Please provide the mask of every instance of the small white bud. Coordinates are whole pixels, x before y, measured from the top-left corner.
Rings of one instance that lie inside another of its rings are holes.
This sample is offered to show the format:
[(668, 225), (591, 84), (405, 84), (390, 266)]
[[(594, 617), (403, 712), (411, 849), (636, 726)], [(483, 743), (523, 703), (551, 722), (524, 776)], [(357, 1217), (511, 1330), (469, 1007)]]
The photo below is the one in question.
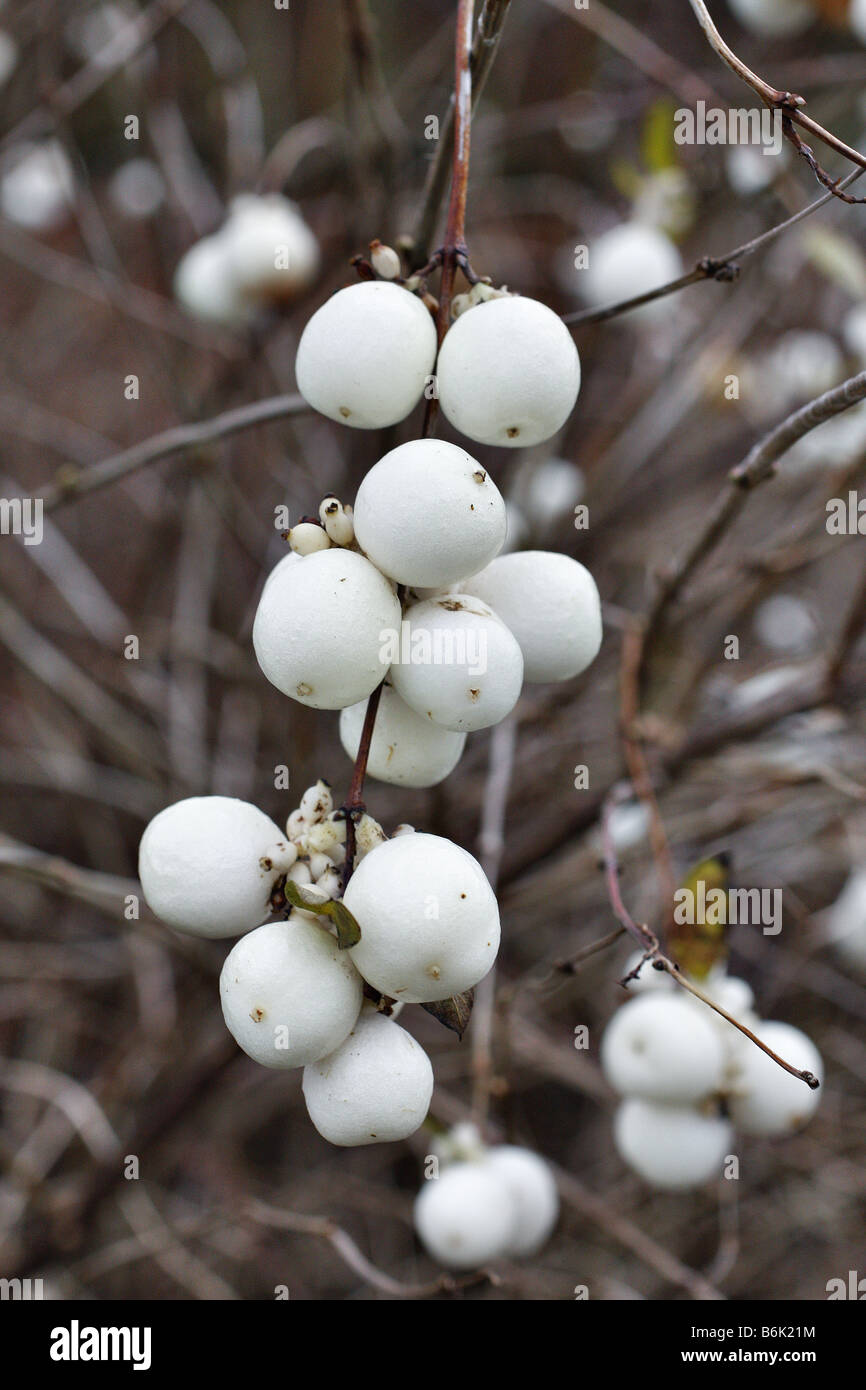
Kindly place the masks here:
[(307, 821), (299, 809), (297, 809), (290, 814), (286, 824), (286, 831), (289, 838), (296, 843), (300, 843), (307, 829)]
[(330, 789), (322, 779), (306, 790), (302, 796), (299, 808), (308, 825), (312, 826), (325, 820), (333, 812), (333, 800)]
[(340, 898), (341, 888), (341, 876), (338, 869), (330, 862), (328, 867), (316, 882), (316, 887), (325, 893), (328, 898), (335, 899)]
[(373, 268), (380, 277), (386, 280), (393, 280), (400, 276), (402, 268), (400, 257), (394, 249), (377, 240), (370, 243), (370, 258)]
[(293, 551), (304, 556), (329, 548), (331, 543), (330, 539), (323, 527), (311, 522), (301, 522), (289, 531), (289, 543)]
[(383, 843), (387, 838), (381, 825), (365, 812), (356, 826), (356, 862)]
[(393, 832), (391, 838), (395, 838), (403, 835), (415, 833), (415, 827), (407, 823), (400, 823)]
[(320, 853), (311, 854), (309, 865), (312, 878), (314, 882), (318, 882), (319, 878), (331, 867), (331, 862), (327, 855)]
[(334, 496), (328, 496), (322, 502), (319, 509), (319, 516), (327, 534), (334, 545), (343, 546), (350, 546), (354, 539), (354, 529), (352, 509), (344, 507), (342, 503)]
[(285, 842), (281, 840), (268, 848), (260, 861), (260, 865), (266, 872), (272, 869), (282, 874), (290, 870), (297, 860), (298, 854), (297, 846), (290, 840)]

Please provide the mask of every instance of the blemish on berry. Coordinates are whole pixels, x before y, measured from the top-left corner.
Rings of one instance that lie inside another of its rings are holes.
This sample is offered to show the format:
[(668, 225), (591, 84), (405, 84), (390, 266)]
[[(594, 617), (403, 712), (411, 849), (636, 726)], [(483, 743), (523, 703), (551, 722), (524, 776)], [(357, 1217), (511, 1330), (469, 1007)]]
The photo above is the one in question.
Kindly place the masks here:
[(251, 1019), (255, 1022), (261, 1022), (265, 1016), (263, 1009), (257, 1008), (252, 1010), (250, 1014)]
[(474, 703), (477, 702), (480, 696), (480, 689), (474, 689), (470, 688), (469, 693), (470, 700)]
[(349, 418), (351, 414), (351, 410), (347, 407), (343, 406), (339, 406), (339, 411), (340, 415), (344, 418)]
[(473, 474), (474, 479), (480, 484), (483, 484), (486, 480), (486, 474), (484, 470), (478, 469)]
[(507, 428), (506, 433), (509, 438), (514, 438), (518, 436), (520, 432), (519, 427), (513, 426)]
[(311, 695), (313, 692), (313, 687), (303, 681), (296, 686), (296, 691), (299, 696), (305, 697)]

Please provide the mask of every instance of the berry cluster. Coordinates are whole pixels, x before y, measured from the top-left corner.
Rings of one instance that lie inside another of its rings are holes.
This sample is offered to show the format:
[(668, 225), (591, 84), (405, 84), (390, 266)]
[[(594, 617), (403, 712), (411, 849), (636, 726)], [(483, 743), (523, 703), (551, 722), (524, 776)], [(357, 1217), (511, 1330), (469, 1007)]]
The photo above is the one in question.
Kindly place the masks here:
[[(778, 1137), (792, 1133), (811, 1117), (821, 1095), (787, 1072), (727, 1020), (675, 984), (669, 975), (646, 968), (628, 986), (638, 993), (614, 1015), (601, 1040), (601, 1064), (609, 1082), (624, 1098), (614, 1121), (614, 1140), (625, 1162), (656, 1189), (681, 1190), (698, 1186), (720, 1174), (737, 1129), (748, 1135)], [(810, 1039), (799, 1030), (783, 1022), (759, 1020), (749, 984), (716, 965), (701, 986), (705, 994), (791, 1064), (822, 1077), (822, 1060)], [(629, 960), (629, 972), (640, 962), (640, 954)]]
[(449, 1269), (476, 1269), (498, 1258), (523, 1258), (536, 1254), (548, 1239), (557, 1220), (559, 1205), (555, 1180), (547, 1164), (532, 1150), (512, 1145), (484, 1146), (474, 1125), (461, 1123), (436, 1143), (437, 1173), (427, 1179), (413, 1206), (415, 1230), (432, 1258)]

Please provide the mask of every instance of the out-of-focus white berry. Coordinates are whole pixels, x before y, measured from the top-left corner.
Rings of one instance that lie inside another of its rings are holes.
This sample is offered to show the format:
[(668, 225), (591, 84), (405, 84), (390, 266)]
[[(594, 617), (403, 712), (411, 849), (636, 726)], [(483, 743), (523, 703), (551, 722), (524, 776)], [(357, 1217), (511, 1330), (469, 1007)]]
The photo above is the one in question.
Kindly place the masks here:
[(639, 994), (616, 1012), (605, 1030), (601, 1045), (601, 1064), (608, 1081), (622, 1094), (675, 1104), (691, 1102), (707, 1096), (719, 1087), (723, 1076), (725, 1059), (722, 1045), (712, 1024), (685, 1000), (665, 992), (651, 990)]
[(345, 507), (335, 496), (329, 496), (324, 499), (320, 505), (319, 512), (320, 519), (328, 536), (335, 545), (346, 546), (351, 545), (354, 539), (354, 522), (353, 509)]
[(817, 635), (815, 619), (807, 604), (794, 595), (778, 594), (767, 599), (755, 610), (754, 623), (757, 634), (765, 645), (773, 650), (781, 652), (789, 651), (803, 652), (814, 646)]
[(555, 1180), (547, 1163), (537, 1154), (526, 1148), (509, 1145), (501, 1145), (489, 1149), (486, 1160), (488, 1165), (504, 1182), (515, 1206), (516, 1226), (506, 1248), (507, 1255), (518, 1258), (527, 1257), (538, 1252), (548, 1239), (556, 1223), (559, 1210), (559, 1199)]
[(595, 582), (587, 569), (577, 561), (559, 553), (540, 551), (523, 551), (498, 557), (484, 570), (465, 581), (463, 587), (489, 605), (515, 636), (523, 655), (525, 680), (532, 682), (561, 681), (577, 676), (590, 665), (599, 651), (602, 638), (601, 604)]
[(331, 541), (325, 529), (321, 526), (313, 522), (302, 522), (291, 528), (289, 535), (289, 543), (293, 551), (303, 557), (330, 548)]
[[(849, 352), (862, 361), (866, 361), (866, 301), (855, 305), (847, 311), (842, 320), (841, 330), (844, 343)], [(866, 6), (863, 13), (866, 15)]]
[[(664, 232), (643, 222), (630, 221), (612, 228), (592, 241), (589, 248), (589, 264), (579, 277), (579, 289), (584, 300), (591, 308), (601, 308), (648, 293), (679, 277), (683, 272), (681, 256), (676, 246)], [(651, 322), (671, 313), (670, 306), (663, 298), (649, 303), (622, 317), (632, 319), (639, 315), (642, 320)]]
[(571, 335), (559, 316), (539, 301), (517, 295), (483, 302), (462, 315), (447, 332), (439, 353), (437, 371), (440, 405), (445, 416), (458, 431), (479, 442), (513, 448), (533, 445), (548, 439), (562, 427), (574, 407), (580, 385), (580, 362)]
[(302, 557), (298, 563), (283, 567), (264, 588), (253, 625), (253, 645), (263, 673), (283, 693), (313, 708), (338, 709), (356, 703), (370, 694), (387, 673), (389, 661), (382, 656), (382, 632), (399, 631), (402, 609), (388, 582), (367, 559), (344, 548), (333, 548)]
[(526, 477), (521, 496), (523, 510), (532, 528), (543, 535), (566, 517), (573, 516), (575, 506), (581, 501), (585, 490), (585, 478), (581, 469), (568, 460), (554, 457), (545, 460), (531, 469)]
[(311, 1120), (321, 1135), (336, 1146), (354, 1146), (405, 1139), (417, 1130), (427, 1115), (433, 1088), (433, 1072), (428, 1056), (414, 1038), (395, 1022), (366, 1004), (349, 1036), (334, 1052), (303, 1070), (303, 1092)]
[(742, 196), (749, 196), (762, 191), (770, 185), (784, 167), (784, 151), (773, 152), (770, 145), (730, 145), (725, 152), (724, 159), (727, 178), (733, 191)]
[(457, 1161), (473, 1161), (483, 1159), (488, 1152), (477, 1125), (471, 1122), (460, 1122), (449, 1130), (434, 1137), (431, 1143), (431, 1152), (443, 1163), (451, 1163)]
[[(443, 728), (414, 712), (387, 683), (383, 689), (375, 723), (367, 766), (368, 775), (383, 782), (410, 787), (430, 787), (438, 784), (454, 769), (463, 751), (467, 735)], [(344, 750), (353, 762), (357, 755), (367, 706), (366, 700), (343, 710), (340, 717), (340, 737)]]
[(366, 474), (359, 488), (354, 506), (354, 528), (358, 544), (380, 570), (402, 585), (434, 587), (453, 583), (495, 558), (506, 536), (505, 502), (489, 474), (463, 448), (439, 439), (427, 438), (409, 442), (390, 451)]
[[(806, 1123), (816, 1110), (821, 1096), (820, 1089), (812, 1090), (801, 1080), (788, 1073), (752, 1043), (739, 1051), (737, 1068), (729, 1098), (729, 1111), (734, 1125), (746, 1134), (772, 1136), (792, 1133)], [(820, 1080), (823, 1076), (823, 1063), (817, 1048), (801, 1030), (783, 1022), (768, 1021), (753, 1029), (757, 1036), (787, 1062), (801, 1070), (808, 1070)]]
[(704, 1114), (688, 1106), (676, 1106), (630, 1097), (619, 1106), (614, 1121), (614, 1139), (617, 1150), (625, 1162), (652, 1186), (664, 1190), (684, 1190), (700, 1186), (714, 1178), (721, 1177), (723, 1165), (734, 1138), (732, 1126), (722, 1117)]
[(465, 732), (488, 727), (501, 721), (515, 707), (522, 687), (524, 662), (518, 641), (500, 617), (478, 597), (463, 592), (451, 597), (427, 600), (407, 608), (404, 620), (407, 625), (391, 667), (390, 678), (396, 693), (421, 716), (448, 729)]
[(296, 296), (315, 279), (319, 266), (318, 242), (295, 204), (278, 194), (244, 194), (236, 197), (230, 205), (227, 219), (220, 234), (224, 248), (228, 270), (239, 293), (257, 304), (268, 303)]
[[(638, 976), (629, 981), (626, 987), (629, 993), (635, 995), (652, 991), (665, 991), (669, 993), (677, 989), (677, 985), (667, 972), (654, 969), (650, 961), (645, 961)], [(630, 954), (623, 969), (623, 978), (636, 968), (643, 958), (643, 952), (638, 950)]]
[(306, 789), (301, 798), (299, 810), (309, 825), (316, 824), (325, 820), (333, 812), (333, 797), (329, 786), (320, 778), (314, 785)]
[(521, 509), (514, 501), (507, 499), (505, 503), (507, 527), (505, 540), (499, 554), (510, 553), (520, 548), (525, 544), (529, 534), (528, 522)]
[(851, 0), (848, 15), (848, 22), (852, 32), (861, 42), (866, 43), (866, 0)]
[[(608, 817), (608, 829), (615, 848), (620, 851), (625, 851), (641, 843), (647, 838), (650, 822), (650, 815), (645, 803), (638, 801), (631, 801), (613, 807)], [(636, 952), (629, 969), (636, 963), (640, 954)], [(653, 971), (654, 975), (661, 973)]]
[(400, 276), (402, 268), (400, 256), (393, 248), (375, 240), (370, 246), (370, 261), (376, 273), (385, 280), (392, 280)]
[(845, 374), (843, 355), (835, 339), (826, 333), (807, 330), (791, 330), (783, 335), (775, 344), (768, 358), (771, 373), (777, 376), (788, 400), (796, 402), (809, 400), (825, 392), (841, 381)]
[(68, 37), (81, 58), (99, 68), (108, 69), (124, 63), (132, 58), (139, 46), (137, 10), (126, 4), (114, 3), (102, 3), (95, 6), (82, 15), (74, 17), (68, 27)]
[(866, 971), (866, 870), (855, 870), (849, 876), (840, 895), (830, 909), (827, 916), (827, 936), (840, 956), (858, 969)]
[(219, 234), (202, 238), (191, 246), (181, 259), (176, 269), (174, 279), (174, 293), (179, 303), (198, 319), (234, 329), (242, 329), (250, 324), (254, 316), (252, 306), (243, 300), (239, 294), (233, 278), (229, 273), (223, 240)]
[(51, 139), (38, 143), (24, 143), (12, 151), (0, 177), (0, 212), (12, 222), (32, 230), (49, 232), (57, 229), (67, 219), (74, 195), (75, 185), (72, 166), (60, 141)]
[(220, 992), (225, 1023), (242, 1050), (262, 1065), (279, 1068), (300, 1067), (319, 1060), (343, 1043), (358, 1018), (364, 993), (360, 975), (328, 931), (292, 916), (290, 920), (266, 924), (242, 938), (230, 951), (220, 975)]
[(741, 24), (755, 34), (767, 38), (782, 38), (797, 35), (809, 27), (816, 20), (816, 9), (806, 0), (728, 0), (730, 9)]
[(189, 934), (208, 937), (238, 936), (261, 924), (270, 913), (269, 899), (279, 871), (263, 868), (260, 861), (268, 849), (282, 840), (280, 828), (255, 806), (234, 798), (210, 796), (185, 799), (168, 807), (151, 820), (142, 837), (139, 850), (139, 875), (146, 901), (155, 915), (172, 927)]
[(386, 841), (363, 859), (347, 886), (344, 902), (361, 927), (361, 941), (351, 949), (354, 962), (366, 980), (383, 993), (406, 1002), (423, 1002), (446, 999), (469, 989), (487, 974), (496, 959), (500, 936), (499, 913), (495, 896), (479, 863), (466, 851), (447, 839), (422, 832)]
[(456, 1163), (425, 1182), (415, 1202), (414, 1221), (416, 1232), (431, 1257), (446, 1268), (475, 1269), (503, 1256), (514, 1238), (517, 1226), (517, 1214), (509, 1187), (486, 1161)]
[(330, 298), (309, 320), (301, 337), (295, 362), (298, 389), (308, 403), (327, 417), (356, 428), (369, 429), (385, 427), (403, 420), (419, 401), (435, 362), (437, 342), (433, 318), (419, 298), (393, 283), (367, 281), (345, 288)]
[(108, 195), (115, 208), (124, 216), (133, 220), (145, 219), (152, 216), (165, 201), (165, 182), (159, 169), (153, 161), (145, 158), (134, 158), (121, 165), (111, 177), (108, 187)]

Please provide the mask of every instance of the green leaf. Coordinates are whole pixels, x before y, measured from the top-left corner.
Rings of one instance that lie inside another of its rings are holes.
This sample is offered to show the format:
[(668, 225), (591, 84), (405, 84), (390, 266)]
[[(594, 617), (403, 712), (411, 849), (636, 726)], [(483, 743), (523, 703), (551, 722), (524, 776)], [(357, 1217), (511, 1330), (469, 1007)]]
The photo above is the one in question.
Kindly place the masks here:
[(342, 950), (355, 946), (361, 939), (361, 930), (359, 924), (343, 902), (331, 899), (322, 902), (304, 886), (287, 879), (284, 888), (285, 898), (297, 908), (327, 917), (335, 924), (338, 947)]
[(675, 103), (667, 98), (661, 98), (651, 105), (644, 119), (641, 135), (642, 153), (645, 165), (650, 172), (656, 173), (676, 166), (679, 161), (678, 150), (674, 137), (675, 123)]
[(421, 1007), (435, 1018), (447, 1028), (457, 1033), (461, 1040), (470, 1020), (474, 1001), (474, 990), (471, 989), (463, 993), (445, 1000), (422, 1003)]

